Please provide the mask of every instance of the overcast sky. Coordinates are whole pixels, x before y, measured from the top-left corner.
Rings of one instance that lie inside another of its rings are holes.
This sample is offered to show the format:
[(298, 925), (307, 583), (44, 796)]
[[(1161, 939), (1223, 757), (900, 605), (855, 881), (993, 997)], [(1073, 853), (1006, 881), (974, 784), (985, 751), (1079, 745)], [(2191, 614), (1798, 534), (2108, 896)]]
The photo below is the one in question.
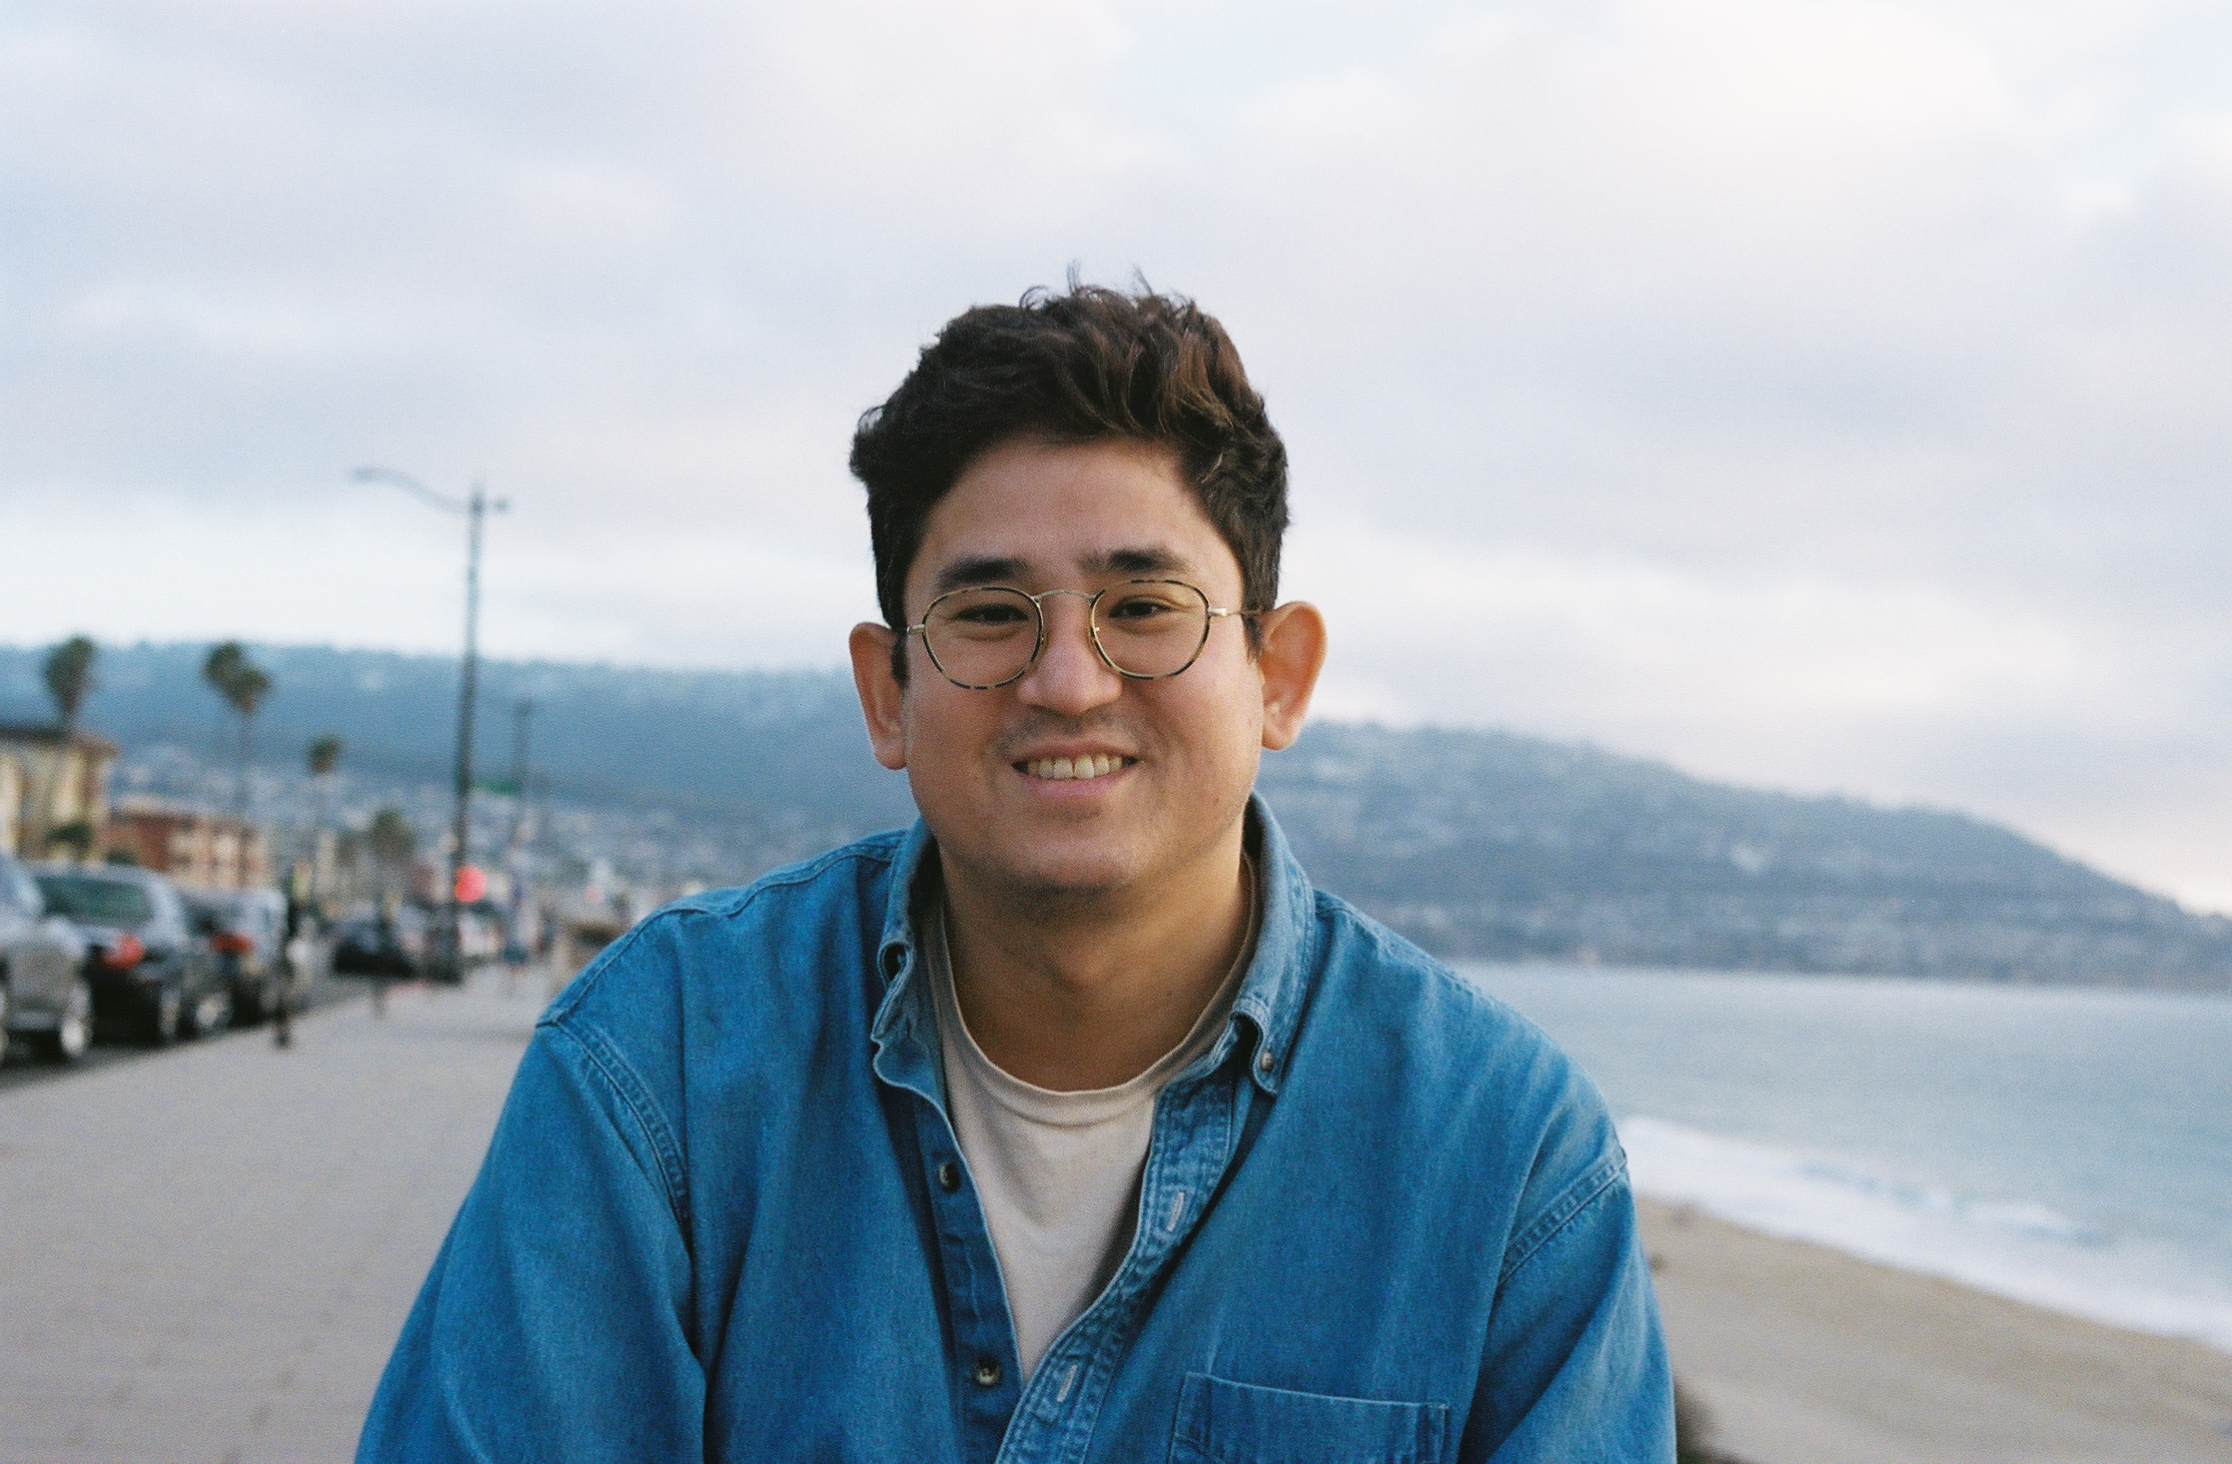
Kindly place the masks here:
[(0, 643), (233, 637), (446, 651), (458, 641), (462, 525), (396, 490), (347, 480), (356, 464), (386, 463), (453, 493), (480, 479), (513, 505), (489, 530), (483, 645), (494, 655), (727, 667), (832, 665), (873, 600), (860, 493), (843, 468), (850, 429), (951, 313), (1082, 273), (1190, 293), (1230, 327), (1292, 450), (1295, 509), (1286, 592), (1324, 605), (1336, 636), (1320, 712), (1580, 737), (1719, 779), (1974, 810), (2197, 906), (2232, 910), (2232, 3), (1379, 3), (683, 4), (14, 1), (0, 11)]

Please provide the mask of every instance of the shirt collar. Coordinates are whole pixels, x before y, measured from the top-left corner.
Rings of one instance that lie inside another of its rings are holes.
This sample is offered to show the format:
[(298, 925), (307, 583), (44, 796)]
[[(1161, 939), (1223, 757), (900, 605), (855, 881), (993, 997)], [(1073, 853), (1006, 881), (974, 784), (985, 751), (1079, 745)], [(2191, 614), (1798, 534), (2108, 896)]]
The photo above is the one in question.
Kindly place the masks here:
[[(1270, 810), (1259, 795), (1251, 794), (1247, 815), (1261, 883), (1261, 915), (1254, 954), (1233, 1005), (1232, 1017), (1246, 1017), (1259, 1035), (1255, 1050), (1248, 1058), (1248, 1072), (1265, 1092), (1276, 1093), (1289, 1045), (1307, 993), (1309, 972), (1315, 960), (1315, 894)], [(929, 892), (921, 876), (935, 841), (919, 817), (895, 851), (877, 960), (886, 989), (870, 1032), (879, 1049), (908, 1026), (935, 1040), (924, 988), (926, 963), (919, 900)]]

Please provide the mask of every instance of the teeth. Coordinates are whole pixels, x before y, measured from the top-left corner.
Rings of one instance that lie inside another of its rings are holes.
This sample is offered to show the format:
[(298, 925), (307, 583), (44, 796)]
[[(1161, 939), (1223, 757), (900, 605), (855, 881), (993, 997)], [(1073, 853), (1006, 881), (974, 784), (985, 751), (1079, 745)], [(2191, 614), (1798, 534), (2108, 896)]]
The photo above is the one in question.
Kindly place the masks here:
[(1088, 755), (1075, 758), (1059, 758), (1032, 760), (1024, 766), (1030, 776), (1051, 780), (1091, 779), (1113, 773), (1125, 765), (1125, 759), (1117, 755)]

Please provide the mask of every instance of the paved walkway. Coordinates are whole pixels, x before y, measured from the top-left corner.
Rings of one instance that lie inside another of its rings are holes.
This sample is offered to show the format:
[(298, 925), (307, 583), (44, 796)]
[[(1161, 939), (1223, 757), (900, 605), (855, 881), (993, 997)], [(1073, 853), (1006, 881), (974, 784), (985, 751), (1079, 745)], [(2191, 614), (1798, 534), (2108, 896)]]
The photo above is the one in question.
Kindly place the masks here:
[(477, 1167), (546, 988), (538, 976), (507, 992), (503, 976), (484, 972), (463, 990), (396, 990), (382, 1019), (362, 999), (300, 1019), (288, 1051), (259, 1030), (0, 1093), (0, 1457), (8, 1464), (315, 1464), (349, 1460), (372, 1391), (413, 1296)]

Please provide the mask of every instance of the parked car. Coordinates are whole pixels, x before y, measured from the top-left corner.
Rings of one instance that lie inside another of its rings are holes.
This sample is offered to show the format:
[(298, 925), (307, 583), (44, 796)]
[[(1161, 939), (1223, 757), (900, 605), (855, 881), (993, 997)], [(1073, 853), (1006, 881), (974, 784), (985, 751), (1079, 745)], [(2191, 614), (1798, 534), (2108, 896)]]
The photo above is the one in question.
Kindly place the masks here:
[(410, 979), (424, 974), (429, 945), (424, 920), (411, 918), (416, 912), (406, 906), (401, 919), (392, 919), (383, 914), (363, 916), (347, 921), (339, 930), (332, 953), (330, 969), (336, 976), (366, 976)]
[(233, 1023), (252, 1026), (275, 1013), (281, 984), (285, 979), (286, 901), (277, 890), (180, 889), (196, 929), (208, 941), (231, 992)]
[(89, 943), (72, 923), (47, 913), (42, 891), (19, 862), (0, 854), (0, 1056), (5, 1054), (13, 1037), (50, 1060), (69, 1062), (81, 1057), (92, 1041), (94, 1018), (93, 988), (83, 972)]
[(130, 1037), (151, 1045), (166, 1045), (180, 1037), (216, 1033), (229, 1023), (232, 995), (207, 941), (192, 928), (184, 902), (171, 882), (159, 874), (127, 866), (44, 866), (34, 876), (49, 911), (74, 922), (91, 944), (83, 969), (93, 987), (97, 1036)]

